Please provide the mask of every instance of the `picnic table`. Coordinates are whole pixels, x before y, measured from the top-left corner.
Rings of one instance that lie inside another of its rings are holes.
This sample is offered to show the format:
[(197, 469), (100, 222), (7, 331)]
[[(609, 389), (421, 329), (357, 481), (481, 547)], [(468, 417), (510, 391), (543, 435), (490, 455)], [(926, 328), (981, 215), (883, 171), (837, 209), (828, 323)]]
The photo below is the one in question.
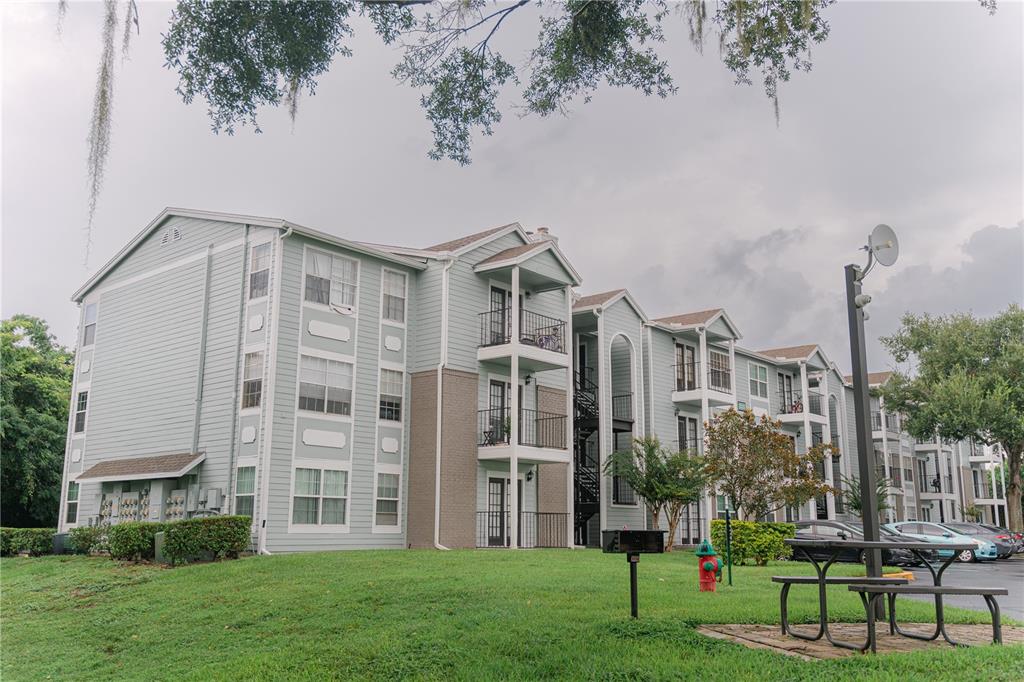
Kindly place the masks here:
[[(775, 576), (771, 580), (783, 584), (780, 600), (783, 633), (813, 642), (824, 637), (834, 646), (863, 651), (868, 649), (875, 650), (875, 601), (885, 595), (889, 596), (889, 624), (891, 633), (927, 641), (935, 640), (941, 634), (949, 644), (958, 644), (946, 634), (943, 610), (942, 594), (974, 594), (984, 597), (993, 618), (994, 641), (1001, 642), (998, 606), (992, 596), (999, 594), (1007, 594), (1006, 590), (986, 588), (951, 587), (942, 585), (942, 576), (960, 551), (976, 548), (974, 543), (950, 543), (939, 546), (943, 550), (951, 550), (951, 555), (937, 568), (921, 553), (934, 551), (937, 545), (912, 541), (829, 540), (792, 538), (784, 540), (793, 550), (806, 556), (815, 569), (816, 577), (802, 576)], [(932, 577), (933, 585), (909, 586), (906, 579), (879, 577), (851, 577), (829, 578), (828, 571), (843, 551), (852, 549), (865, 551), (902, 549), (910, 551), (926, 566)], [(868, 627), (867, 640), (862, 644), (845, 642), (833, 638), (828, 629), (827, 596), (826, 586), (846, 583), (849, 590), (858, 592), (865, 609)], [(925, 594), (934, 596), (936, 611), (936, 630), (930, 634), (920, 634), (901, 630), (895, 621), (895, 598), (897, 594)], [(789, 588), (794, 584), (817, 584), (819, 595), (819, 630), (814, 636), (793, 631), (788, 622), (787, 603)], [(811, 553), (812, 549), (827, 552), (829, 557), (822, 565)]]

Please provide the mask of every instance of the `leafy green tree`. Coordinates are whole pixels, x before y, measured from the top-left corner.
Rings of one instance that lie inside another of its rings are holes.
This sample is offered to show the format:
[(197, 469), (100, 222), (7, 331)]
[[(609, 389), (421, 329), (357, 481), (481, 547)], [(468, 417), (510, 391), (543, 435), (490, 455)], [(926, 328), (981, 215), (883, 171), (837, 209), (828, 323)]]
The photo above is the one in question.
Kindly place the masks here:
[(672, 452), (662, 447), (656, 438), (638, 438), (633, 441), (631, 450), (612, 453), (605, 464), (605, 474), (621, 477), (644, 501), (654, 520), (654, 526), (657, 530), (662, 513), (667, 518), (669, 525), (666, 541), (666, 551), (672, 551), (673, 542), (683, 511), (688, 505), (699, 501), (705, 486), (704, 470), (702, 459), (694, 453), (687, 451)]
[[(854, 514), (863, 518), (863, 511), (859, 477), (851, 477), (841, 476), (843, 490), (842, 493), (847, 509)], [(876, 484), (876, 513), (881, 517), (885, 511), (891, 508), (888, 489), (892, 483), (885, 477), (878, 477)]]
[(1009, 474), (1006, 494), (1010, 528), (1017, 530), (1023, 529), (1021, 468), (1024, 457), (1024, 309), (1012, 303), (1005, 311), (990, 319), (980, 319), (968, 314), (937, 316), (908, 314), (903, 317), (900, 330), (881, 340), (898, 363), (910, 363), (915, 373), (895, 372), (881, 389), (887, 405), (906, 415), (905, 428), (915, 437), (927, 437), (937, 432), (941, 438), (951, 440), (973, 439), (986, 444), (1000, 444), (1004, 450)]
[(27, 315), (15, 315), (0, 323), (0, 415), (0, 484), (3, 492), (0, 498), (0, 523), (6, 526), (25, 527), (54, 527), (57, 520), (73, 366), (73, 355), (57, 343), (43, 320)]
[(759, 520), (786, 506), (800, 506), (817, 496), (835, 491), (817, 474), (824, 462), (839, 452), (829, 443), (818, 444), (803, 454), (796, 452), (792, 440), (781, 432), (781, 423), (766, 416), (757, 419), (749, 409), (742, 412), (731, 409), (717, 415), (705, 425), (706, 445), (705, 460), (708, 482), (730, 499), (738, 515), (747, 520)]

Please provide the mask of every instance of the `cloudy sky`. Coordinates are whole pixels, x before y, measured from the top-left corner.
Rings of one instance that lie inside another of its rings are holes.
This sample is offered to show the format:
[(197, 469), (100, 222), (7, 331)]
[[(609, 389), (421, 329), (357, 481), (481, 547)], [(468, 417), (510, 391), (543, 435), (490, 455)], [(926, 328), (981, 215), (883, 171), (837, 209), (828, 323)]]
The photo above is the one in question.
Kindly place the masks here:
[[(780, 125), (759, 87), (736, 86), (713, 48), (698, 56), (686, 41), (680, 19), (672, 20), (666, 50), (680, 93), (664, 101), (606, 87), (563, 119), (520, 118), (510, 111), (493, 136), (476, 142), (471, 167), (427, 160), (430, 132), (414, 91), (388, 76), (398, 57), (357, 21), (354, 58), (339, 58), (314, 97), (302, 100), (294, 131), (283, 111), (262, 112), (263, 134), (212, 135), (202, 102), (185, 107), (174, 92), (176, 76), (164, 68), (160, 40), (171, 5), (141, 3), (141, 28), (128, 61), (117, 63), (113, 143), (88, 264), (84, 264), (86, 211), (85, 146), (100, 45), (100, 4), (71, 3), (61, 38), (55, 32), (56, 4), (7, 4), (2, 10), (2, 315), (24, 312), (47, 318), (61, 342), (72, 343), (77, 315), (69, 294), (167, 205), (281, 217), (353, 239), (422, 246), (511, 221), (550, 228), (584, 278), (583, 293), (627, 286), (652, 317), (718, 306), (727, 308), (752, 349), (817, 341), (843, 367), (848, 367), (842, 265), (862, 259), (857, 250), (874, 224), (888, 222), (900, 234), (902, 253), (897, 266), (872, 272), (866, 289), (874, 296), (868, 337), (891, 333), (904, 311), (993, 313), (1024, 297), (1022, 4), (1005, 2), (992, 17), (974, 3), (843, 3), (828, 9), (832, 37), (814, 50), (814, 69), (782, 86)], [(512, 14), (502, 29), (510, 54), (524, 60), (536, 27), (534, 18)], [(868, 358), (875, 369), (890, 364), (875, 342)]]

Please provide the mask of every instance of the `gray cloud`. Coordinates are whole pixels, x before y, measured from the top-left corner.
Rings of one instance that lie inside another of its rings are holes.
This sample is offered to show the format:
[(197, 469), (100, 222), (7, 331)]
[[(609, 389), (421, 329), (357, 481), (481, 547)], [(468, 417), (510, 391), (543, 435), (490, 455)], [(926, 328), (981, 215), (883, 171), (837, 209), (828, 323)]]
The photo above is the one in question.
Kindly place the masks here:
[[(1021, 265), (1020, 253), (972, 237), (980, 225), (1014, 225), (1022, 216), (1022, 5), (1005, 3), (994, 18), (970, 3), (841, 3), (828, 10), (833, 29), (829, 42), (815, 49), (813, 72), (795, 74), (782, 90), (782, 120), (777, 127), (769, 103), (757, 87), (737, 87), (712, 50), (703, 57), (688, 49), (683, 25), (669, 28), (671, 59), (681, 93), (664, 101), (606, 87), (566, 118), (506, 117), (492, 137), (479, 140), (471, 167), (428, 161), (429, 131), (414, 90), (395, 84), (387, 75), (398, 54), (364, 34), (355, 42), (355, 58), (338, 60), (313, 97), (302, 101), (294, 132), (283, 110), (262, 113), (263, 134), (211, 135), (202, 102), (185, 107), (174, 93), (175, 76), (164, 68), (159, 41), (171, 4), (145, 3), (131, 59), (117, 65), (113, 147), (88, 270), (82, 266), (85, 205), (85, 143), (99, 46), (100, 4), (72, 3), (61, 39), (54, 34), (55, 4), (5, 3), (2, 43), (2, 313), (26, 312), (46, 317), (64, 343), (74, 338), (75, 312), (67, 297), (83, 281), (167, 204), (277, 216), (356, 239), (424, 245), (513, 220), (553, 229), (584, 279), (586, 292), (629, 286), (652, 316), (721, 305), (729, 309), (751, 347), (818, 341), (846, 366), (842, 266), (861, 257), (858, 249), (875, 223), (891, 223), (900, 234), (904, 253), (897, 267), (872, 273), (869, 284), (876, 296), (870, 334), (887, 333), (903, 310), (946, 306), (983, 311), (995, 297), (1004, 302)], [(515, 19), (504, 39), (524, 55), (537, 26)], [(938, 288), (958, 277), (955, 292), (937, 296)]]

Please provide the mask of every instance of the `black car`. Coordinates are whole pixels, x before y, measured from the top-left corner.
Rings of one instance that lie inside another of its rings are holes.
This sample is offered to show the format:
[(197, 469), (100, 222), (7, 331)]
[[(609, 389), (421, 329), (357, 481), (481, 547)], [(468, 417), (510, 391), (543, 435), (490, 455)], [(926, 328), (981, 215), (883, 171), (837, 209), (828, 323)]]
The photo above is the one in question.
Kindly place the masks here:
[(1006, 528), (984, 523), (980, 523), (979, 525), (996, 533), (998, 539), (1002, 540), (1006, 540), (1014, 544), (1016, 554), (1024, 551), (1024, 533), (1011, 531)]
[[(795, 522), (797, 539), (830, 540), (863, 540), (863, 531), (843, 522), (824, 520)], [(900, 566), (913, 565), (918, 561), (911, 551), (899, 549), (881, 551), (883, 564)], [(864, 563), (864, 550), (852, 549), (840, 551), (837, 561), (847, 563)], [(831, 558), (832, 552), (824, 548), (819, 549), (811, 548), (807, 550), (815, 560), (825, 561)], [(906, 539), (901, 536), (887, 537), (886, 531), (880, 529), (881, 539)], [(806, 559), (802, 552), (794, 552), (793, 558), (800, 560)]]
[[(928, 545), (932, 544), (924, 540), (896, 532), (884, 526), (879, 528), (880, 540), (887, 541), (896, 541)], [(917, 551), (927, 562), (934, 562), (938, 560), (938, 551), (931, 549), (921, 549)], [(863, 532), (863, 528), (861, 522), (842, 522), (861, 536)], [(923, 565), (921, 561), (914, 553), (907, 550), (910, 555), (910, 564), (895, 564), (898, 565)]]

